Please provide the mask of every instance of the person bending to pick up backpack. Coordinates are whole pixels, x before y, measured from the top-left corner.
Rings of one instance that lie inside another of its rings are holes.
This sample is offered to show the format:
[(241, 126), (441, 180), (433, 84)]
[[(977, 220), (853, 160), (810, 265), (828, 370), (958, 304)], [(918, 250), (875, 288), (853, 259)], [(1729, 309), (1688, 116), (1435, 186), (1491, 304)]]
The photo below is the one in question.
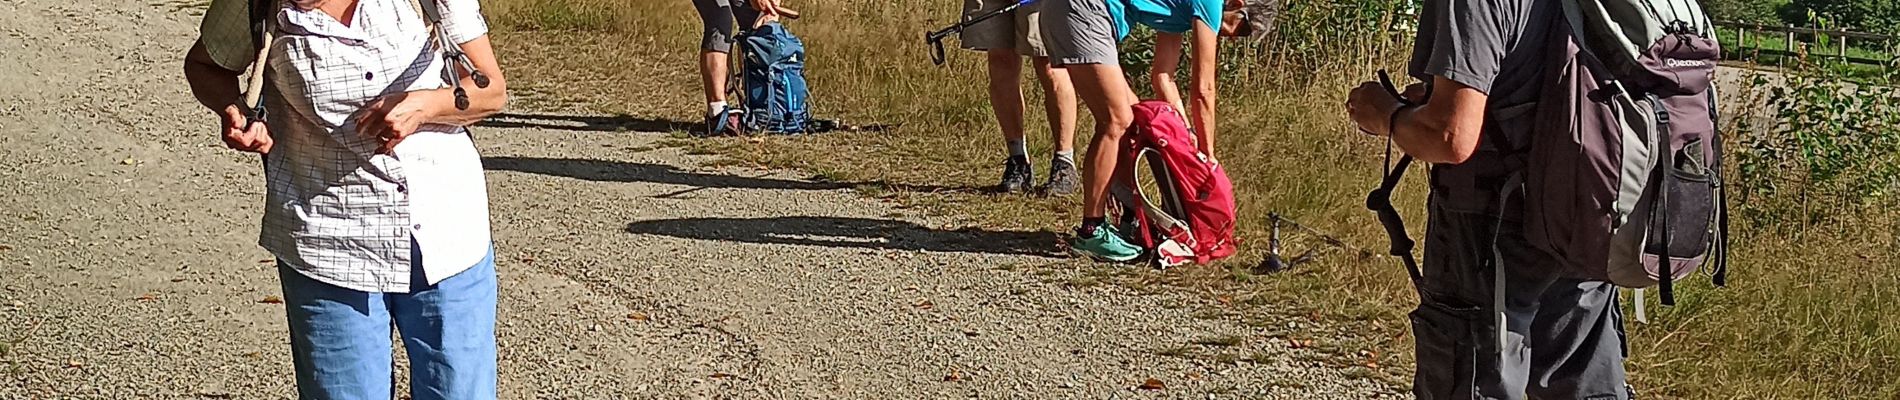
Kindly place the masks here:
[[(492, 399), (496, 397), (496, 281), (482, 162), (465, 127), (499, 111), (506, 102), (506, 86), (476, 0), (215, 0), (206, 12), (199, 38), (185, 57), (185, 72), (195, 97), (218, 116), (224, 142), (236, 150), (263, 154), (267, 189), (259, 244), (277, 257), (299, 399), (391, 399), (392, 321), (412, 361), (410, 398), (418, 399)], [(239, 72), (258, 64), (264, 114), (254, 114), (249, 99), (240, 99)], [(453, 44), (467, 57), (446, 62), (444, 42)]]
[(699, 62), (699, 68), (703, 93), (708, 105), (708, 112), (705, 118), (707, 133), (719, 132), (727, 121), (729, 115), (742, 109), (728, 104), (727, 93), (728, 76), (734, 37), (742, 26), (748, 28), (777, 19), (779, 0), (691, 0), (702, 20), (703, 32)]
[[(1156, 93), (1180, 111), (1185, 109), (1201, 154), (1214, 157), (1218, 35), (1240, 35), (1255, 29), (1246, 14), (1256, 6), (1236, 0), (1042, 0), (1042, 39), (1053, 62), (1068, 71), (1079, 97), (1085, 102), (1096, 122), (1083, 171), (1084, 217), (1069, 248), (1092, 258), (1122, 262), (1139, 257), (1143, 249), (1130, 243), (1105, 222), (1112, 179), (1117, 175), (1122, 135), (1133, 123), (1137, 96), (1125, 78), (1119, 63), (1118, 42), (1127, 36), (1132, 22), (1156, 28), (1154, 64), (1149, 72)], [(1192, 76), (1186, 104), (1174, 80), (1182, 54), (1192, 43), (1190, 72)]]
[[(1067, 71), (1052, 65), (1041, 37), (1039, 2), (1019, 7), (1008, 15), (989, 19), (965, 29), (962, 33), (961, 42), (965, 48), (986, 52), (989, 81), (988, 92), (993, 110), (1006, 141), (1007, 158), (999, 192), (1016, 193), (1028, 190), (1033, 181), (1033, 170), (1028, 158), (1024, 122), (1025, 105), (1020, 84), (1022, 57), (1030, 57), (1036, 70), (1036, 76), (1044, 93), (1043, 106), (1048, 115), (1053, 151), (1048, 180), (1037, 191), (1049, 195), (1067, 195), (1075, 192), (1080, 184), (1073, 153), (1073, 142), (1077, 111), (1075, 93)], [(965, 0), (964, 12), (966, 18), (1016, 4), (1017, 0)]]

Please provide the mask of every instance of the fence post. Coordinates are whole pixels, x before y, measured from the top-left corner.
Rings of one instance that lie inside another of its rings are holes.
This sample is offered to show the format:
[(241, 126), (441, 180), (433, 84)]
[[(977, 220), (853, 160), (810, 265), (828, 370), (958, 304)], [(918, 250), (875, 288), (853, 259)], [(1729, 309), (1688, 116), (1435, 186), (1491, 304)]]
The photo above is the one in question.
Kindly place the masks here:
[(1747, 42), (1748, 34), (1748, 28), (1745, 26), (1737, 25), (1738, 33), (1738, 38), (1736, 46), (1738, 58), (1743, 57), (1742, 54), (1746, 53), (1743, 49), (1748, 48)]
[(1786, 31), (1785, 40), (1784, 54), (1778, 62), (1778, 65), (1785, 64), (1790, 57), (1794, 57), (1798, 53), (1795, 44), (1795, 34), (1793, 29), (1793, 25), (1789, 24)]
[(1849, 45), (1848, 44), (1849, 38), (1847, 34), (1848, 33), (1844, 28), (1840, 31), (1842, 35), (1839, 38), (1839, 52), (1843, 63), (1850, 63), (1848, 52)]

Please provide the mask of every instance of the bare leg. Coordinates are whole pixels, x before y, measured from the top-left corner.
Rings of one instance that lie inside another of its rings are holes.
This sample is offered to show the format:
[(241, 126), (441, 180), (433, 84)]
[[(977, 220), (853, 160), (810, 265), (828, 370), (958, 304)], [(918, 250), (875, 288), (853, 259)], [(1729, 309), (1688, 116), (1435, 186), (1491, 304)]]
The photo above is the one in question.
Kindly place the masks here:
[(1118, 168), (1118, 150), (1121, 137), (1133, 122), (1133, 107), (1136, 102), (1136, 96), (1128, 84), (1119, 64), (1082, 64), (1066, 66), (1073, 80), (1076, 93), (1083, 99), (1096, 121), (1094, 134), (1088, 148), (1083, 173), (1084, 218), (1100, 218), (1106, 215), (1106, 206), (1110, 183)]
[(1077, 116), (1077, 103), (1075, 87), (1071, 81), (1069, 72), (1062, 68), (1055, 68), (1047, 57), (1035, 57), (1034, 62), (1039, 82), (1045, 93), (1044, 106), (1048, 116), (1054, 152), (1073, 151), (1074, 145), (1074, 133)]
[(726, 101), (726, 94), (729, 64), (729, 54), (724, 52), (708, 51), (702, 51), (700, 58), (700, 67), (702, 86), (707, 103)]
[(1020, 87), (1021, 57), (1012, 49), (987, 50), (989, 82), (988, 91), (994, 113), (1005, 138), (1012, 141), (1024, 139), (1024, 102)]

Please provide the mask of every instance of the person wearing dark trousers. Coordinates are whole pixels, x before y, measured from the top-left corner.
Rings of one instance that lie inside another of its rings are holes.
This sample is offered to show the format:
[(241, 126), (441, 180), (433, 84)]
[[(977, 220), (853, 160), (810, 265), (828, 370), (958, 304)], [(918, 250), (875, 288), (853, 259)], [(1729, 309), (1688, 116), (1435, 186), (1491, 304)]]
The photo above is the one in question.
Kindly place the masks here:
[(1408, 74), (1421, 81), (1395, 94), (1384, 83), (1368, 81), (1350, 91), (1347, 110), (1362, 131), (1391, 140), (1397, 148), (1419, 161), (1432, 163), (1427, 228), (1419, 288), (1421, 305), (1411, 314), (1418, 366), (1413, 389), (1419, 399), (1626, 399), (1629, 395), (1623, 363), (1626, 351), (1615, 289), (1609, 282), (1567, 277), (1560, 258), (1529, 243), (1520, 217), (1524, 190), (1512, 190), (1511, 170), (1493, 138), (1529, 135), (1535, 113), (1526, 111), (1544, 98), (1543, 83), (1565, 46), (1551, 44), (1562, 37), (1563, 0), (1424, 0)]

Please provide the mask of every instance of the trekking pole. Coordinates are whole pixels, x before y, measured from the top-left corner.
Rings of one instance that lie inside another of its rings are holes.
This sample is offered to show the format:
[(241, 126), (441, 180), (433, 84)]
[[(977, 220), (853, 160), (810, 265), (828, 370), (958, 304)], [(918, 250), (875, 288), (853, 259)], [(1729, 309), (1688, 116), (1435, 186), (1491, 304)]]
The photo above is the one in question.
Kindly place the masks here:
[(1267, 256), (1262, 265), (1262, 269), (1269, 273), (1278, 272), (1288, 267), (1285, 263), (1281, 255), (1280, 230), (1282, 218), (1278, 213), (1269, 213), (1270, 225), (1269, 247)]
[(491, 82), (487, 76), (476, 68), (466, 54), (462, 52), (460, 46), (441, 32), (440, 25), (441, 15), (438, 0), (420, 0), (417, 4), (422, 10), (429, 24), (430, 35), (435, 39), (442, 50), (442, 56), (455, 99), (455, 106), (460, 110), (467, 110), (471, 105), (467, 92), (460, 82), (461, 73), (467, 73), (478, 88), (487, 88)]
[[(1401, 181), (1405, 171), (1414, 160), (1410, 155), (1401, 156), (1396, 163), (1392, 162), (1393, 141), (1391, 131), (1386, 136), (1386, 146), (1385, 159), (1382, 163), (1382, 178), (1380, 186), (1369, 193), (1365, 202), (1367, 209), (1374, 211), (1391, 242), (1388, 253), (1401, 259), (1415, 288), (1423, 295), (1423, 277), (1414, 255), (1416, 243), (1407, 233), (1402, 216), (1391, 202), (1391, 195)], [(1394, 85), (1387, 71), (1379, 70), (1378, 75), (1380, 82), (1389, 93), (1401, 103), (1401, 107), (1414, 107), (1420, 105), (1405, 97), (1398, 87)], [(1426, 98), (1430, 98), (1428, 85)]]
[(946, 55), (942, 40), (950, 35), (962, 32), (969, 27), (1000, 15), (1012, 12), (1024, 6), (1034, 3), (1039, 0), (1018, 0), (1018, 1), (996, 10), (984, 13), (942, 29), (926, 33), (926, 41), (930, 46), (932, 62), (936, 65), (943, 65), (946, 60)]

